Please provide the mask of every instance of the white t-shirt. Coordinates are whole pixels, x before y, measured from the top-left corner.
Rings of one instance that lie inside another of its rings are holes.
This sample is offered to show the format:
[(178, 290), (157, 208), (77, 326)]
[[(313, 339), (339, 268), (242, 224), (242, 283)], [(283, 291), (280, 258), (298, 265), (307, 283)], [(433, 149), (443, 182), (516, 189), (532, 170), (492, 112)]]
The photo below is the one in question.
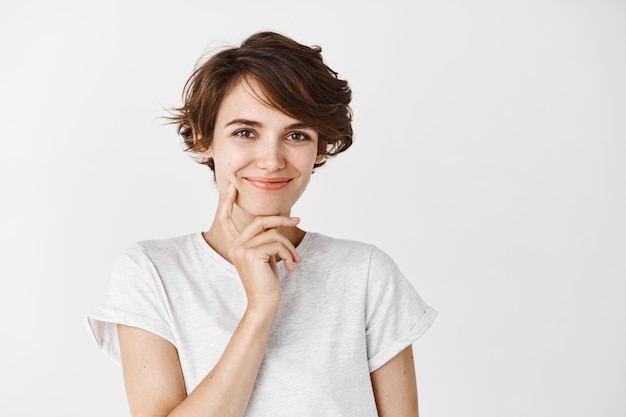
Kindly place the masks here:
[[(431, 326), (437, 312), (427, 305), (388, 255), (371, 245), (332, 238), (309, 231), (297, 248), (302, 260), (291, 273), (279, 262), (279, 277), (282, 293), (281, 302), (255, 386), (245, 416), (347, 416), (364, 417), (377, 415), (370, 378), (370, 374), (416, 340)], [(119, 364), (120, 357), (116, 323), (142, 328), (162, 337), (172, 343), (178, 351), (188, 394), (194, 389), (219, 360), (246, 307), (246, 296), (234, 266), (219, 255), (204, 240), (200, 232), (176, 238), (141, 242), (132, 246), (115, 263), (111, 281), (103, 303), (88, 315), (86, 322), (98, 345)]]

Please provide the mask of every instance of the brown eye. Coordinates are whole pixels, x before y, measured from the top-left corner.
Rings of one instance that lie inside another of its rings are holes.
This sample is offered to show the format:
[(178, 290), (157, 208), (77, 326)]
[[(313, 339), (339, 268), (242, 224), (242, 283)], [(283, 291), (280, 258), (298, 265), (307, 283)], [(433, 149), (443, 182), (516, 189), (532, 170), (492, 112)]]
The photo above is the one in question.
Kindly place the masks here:
[(250, 138), (254, 137), (254, 133), (251, 131), (246, 129), (242, 129), (235, 132), (234, 131), (234, 136), (237, 136), (246, 138)]
[(305, 141), (310, 139), (310, 138), (307, 134), (300, 132), (293, 132), (288, 135), (288, 139), (292, 141)]

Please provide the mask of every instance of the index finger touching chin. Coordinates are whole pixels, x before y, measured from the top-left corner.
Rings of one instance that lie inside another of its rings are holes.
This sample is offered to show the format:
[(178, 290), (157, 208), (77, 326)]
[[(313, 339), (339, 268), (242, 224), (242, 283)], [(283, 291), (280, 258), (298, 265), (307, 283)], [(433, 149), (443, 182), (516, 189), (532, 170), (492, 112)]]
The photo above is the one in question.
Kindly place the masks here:
[(232, 213), (234, 206), (235, 200), (236, 202), (237, 191), (234, 184), (230, 183), (228, 187), (225, 195), (220, 194), (220, 207), (219, 211), (222, 218), (226, 218), (230, 219), (232, 217)]

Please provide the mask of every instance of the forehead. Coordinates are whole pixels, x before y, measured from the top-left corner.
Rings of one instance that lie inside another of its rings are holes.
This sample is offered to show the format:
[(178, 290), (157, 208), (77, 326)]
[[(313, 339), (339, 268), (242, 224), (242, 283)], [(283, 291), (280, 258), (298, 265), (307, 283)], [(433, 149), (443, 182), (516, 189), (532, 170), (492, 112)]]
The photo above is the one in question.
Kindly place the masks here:
[(257, 81), (252, 78), (244, 78), (235, 82), (223, 99), (218, 110), (216, 124), (221, 125), (227, 123), (234, 118), (238, 118), (261, 121), (269, 119), (277, 122), (286, 123), (291, 123), (300, 121), (284, 113), (273, 106), (261, 87)]
[(222, 107), (229, 102), (236, 102), (242, 104), (260, 104), (269, 107), (273, 107), (270, 101), (264, 92), (260, 84), (255, 79), (248, 77), (244, 77), (235, 81), (231, 87), (228, 90), (222, 102), (220, 107)]

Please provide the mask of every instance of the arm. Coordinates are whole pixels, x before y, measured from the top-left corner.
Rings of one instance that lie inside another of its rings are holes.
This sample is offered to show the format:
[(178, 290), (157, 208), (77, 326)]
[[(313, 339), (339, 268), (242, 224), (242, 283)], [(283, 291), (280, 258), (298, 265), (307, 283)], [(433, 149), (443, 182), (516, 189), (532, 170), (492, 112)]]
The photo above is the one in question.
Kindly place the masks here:
[(418, 404), (417, 389), (412, 347), (410, 345), (381, 367), (371, 373), (371, 379), (379, 417), (418, 417)]
[(118, 325), (118, 330), (122, 359), (124, 378), (130, 410), (133, 417), (188, 416), (240, 416), (244, 414), (259, 370), (273, 321), (272, 315), (265, 316), (248, 311), (244, 315), (218, 363), (188, 397), (177, 352), (174, 346), (164, 339), (147, 331), (132, 327)]
[(299, 220), (281, 216), (257, 217), (240, 232), (235, 226), (231, 217), (236, 194), (235, 188), (231, 186), (226, 196), (220, 196), (220, 204), (212, 230), (220, 242), (224, 243), (225, 255), (236, 267), (248, 300), (248, 306), (217, 364), (187, 397), (177, 350), (171, 343), (160, 337), (141, 329), (118, 325), (118, 329), (124, 377), (129, 405), (133, 417), (241, 417), (245, 413), (264, 355), (271, 330), (275, 320), (281, 296), (277, 273), (276, 257), (282, 259), (287, 270), (293, 270), (293, 263), (301, 261), (294, 246), (278, 229), (282, 227), (294, 227)]

